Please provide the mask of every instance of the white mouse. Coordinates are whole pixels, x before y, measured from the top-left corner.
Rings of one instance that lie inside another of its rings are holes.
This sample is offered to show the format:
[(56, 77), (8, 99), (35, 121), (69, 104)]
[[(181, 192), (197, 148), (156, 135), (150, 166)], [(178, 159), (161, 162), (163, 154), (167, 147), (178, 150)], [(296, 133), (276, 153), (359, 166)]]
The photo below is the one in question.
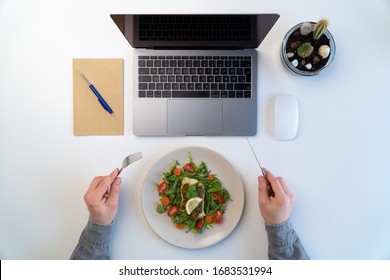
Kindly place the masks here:
[(296, 97), (291, 95), (278, 95), (275, 99), (275, 116), (274, 129), (275, 137), (279, 140), (286, 141), (294, 139), (296, 137), (298, 130), (298, 124), (299, 114), (298, 101)]

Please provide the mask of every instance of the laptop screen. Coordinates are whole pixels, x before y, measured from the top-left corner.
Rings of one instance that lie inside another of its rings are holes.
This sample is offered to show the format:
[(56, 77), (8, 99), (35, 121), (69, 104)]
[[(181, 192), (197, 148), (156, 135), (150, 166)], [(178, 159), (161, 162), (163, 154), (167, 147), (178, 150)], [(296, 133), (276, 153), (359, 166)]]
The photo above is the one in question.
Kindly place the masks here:
[(213, 15), (209, 14), (199, 15), (180, 14), (170, 15), (159, 15), (155, 14), (143, 15), (120, 15), (116, 14), (111, 16), (114, 21), (131, 45), (135, 48), (174, 49), (238, 49), (257, 48), (279, 17), (277, 14), (225, 14)]

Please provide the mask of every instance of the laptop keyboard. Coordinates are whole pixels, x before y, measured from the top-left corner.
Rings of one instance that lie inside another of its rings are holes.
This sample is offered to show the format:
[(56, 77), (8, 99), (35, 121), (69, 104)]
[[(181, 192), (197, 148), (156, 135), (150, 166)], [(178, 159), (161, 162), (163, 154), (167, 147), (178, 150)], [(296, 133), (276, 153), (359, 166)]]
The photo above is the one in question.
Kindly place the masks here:
[(138, 96), (141, 98), (251, 98), (252, 80), (252, 60), (251, 56), (138, 56)]

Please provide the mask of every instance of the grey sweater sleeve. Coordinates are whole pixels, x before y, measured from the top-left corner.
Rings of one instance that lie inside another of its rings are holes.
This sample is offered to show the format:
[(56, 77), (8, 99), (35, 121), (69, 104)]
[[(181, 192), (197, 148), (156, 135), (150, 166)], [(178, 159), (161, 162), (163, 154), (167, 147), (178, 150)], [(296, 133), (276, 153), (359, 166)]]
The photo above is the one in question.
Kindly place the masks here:
[(301, 243), (299, 238), (292, 226), (290, 220), (288, 220), (280, 224), (272, 225), (265, 225), (266, 230), (268, 238), (269, 245), (268, 250), (268, 256), (270, 260), (305, 260), (310, 259)]
[(70, 259), (75, 260), (85, 260), (110, 259), (109, 252), (109, 246), (110, 238), (112, 230), (112, 224), (98, 224), (89, 219), (87, 224), (80, 236), (79, 241), (74, 250), (70, 258)]

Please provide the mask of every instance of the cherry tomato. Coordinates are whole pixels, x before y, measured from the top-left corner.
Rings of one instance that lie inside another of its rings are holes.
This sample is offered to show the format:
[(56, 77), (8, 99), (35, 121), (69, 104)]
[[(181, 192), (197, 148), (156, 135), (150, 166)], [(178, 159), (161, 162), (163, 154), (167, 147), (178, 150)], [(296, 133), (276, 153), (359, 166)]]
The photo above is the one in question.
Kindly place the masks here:
[(167, 183), (164, 181), (160, 183), (158, 187), (158, 192), (161, 194), (165, 193), (169, 186), (168, 183)]
[(176, 223), (176, 228), (179, 229), (183, 229), (184, 225), (182, 223), (178, 223), (177, 225)]
[(199, 231), (201, 231), (203, 227), (203, 221), (202, 220), (198, 220), (196, 225), (196, 229)]
[(211, 223), (213, 219), (211, 215), (207, 215), (206, 217), (205, 215), (205, 222), (209, 224), (210, 223)]
[(225, 201), (223, 196), (222, 195), (222, 194), (216, 192), (211, 194), (215, 197), (217, 205), (218, 204), (223, 204), (224, 202)]
[(208, 179), (211, 181), (213, 181), (214, 178), (212, 174), (208, 174)]
[(173, 170), (173, 174), (176, 176), (180, 176), (181, 174), (181, 169), (177, 167)]
[(192, 173), (194, 172), (194, 168), (190, 163), (186, 163), (188, 164), (185, 164), (183, 168), (185, 168), (183, 169), (189, 172)]
[(168, 216), (173, 217), (177, 215), (179, 211), (179, 207), (176, 205), (174, 205), (170, 207), (168, 211)]
[(221, 210), (216, 210), (218, 211), (214, 212), (213, 217), (214, 221), (216, 224), (220, 224), (222, 221), (222, 214)]
[(164, 196), (161, 200), (162, 205), (167, 206), (170, 204), (170, 199), (166, 196)]

